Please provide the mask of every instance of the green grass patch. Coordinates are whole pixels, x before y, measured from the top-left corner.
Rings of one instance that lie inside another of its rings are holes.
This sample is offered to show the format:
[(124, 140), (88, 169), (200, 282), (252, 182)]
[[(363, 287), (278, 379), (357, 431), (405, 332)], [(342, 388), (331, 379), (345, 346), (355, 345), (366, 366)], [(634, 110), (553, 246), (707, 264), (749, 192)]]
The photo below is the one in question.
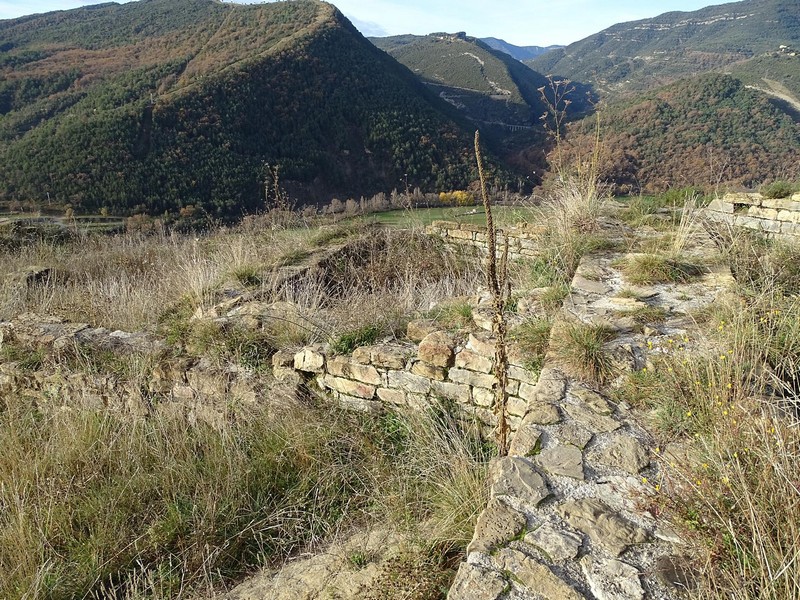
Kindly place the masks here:
[(697, 265), (673, 259), (662, 255), (650, 254), (633, 255), (623, 263), (623, 273), (629, 282), (636, 285), (647, 285), (663, 283), (687, 283), (697, 278), (705, 272), (703, 268)]
[(332, 342), (330, 347), (332, 352), (340, 355), (352, 353), (356, 348), (369, 345), (375, 343), (379, 338), (381, 332), (377, 326), (371, 325), (367, 325), (352, 331), (341, 334)]
[(587, 324), (580, 322), (564, 323), (553, 336), (554, 353), (560, 363), (572, 374), (589, 382), (601, 385), (609, 381), (613, 374), (613, 365), (611, 357), (603, 346), (615, 337), (614, 330), (602, 324)]
[(552, 326), (552, 321), (547, 318), (536, 318), (528, 321), (514, 328), (510, 333), (510, 339), (517, 344), (525, 356), (525, 366), (530, 370), (536, 372), (541, 371), (547, 350)]

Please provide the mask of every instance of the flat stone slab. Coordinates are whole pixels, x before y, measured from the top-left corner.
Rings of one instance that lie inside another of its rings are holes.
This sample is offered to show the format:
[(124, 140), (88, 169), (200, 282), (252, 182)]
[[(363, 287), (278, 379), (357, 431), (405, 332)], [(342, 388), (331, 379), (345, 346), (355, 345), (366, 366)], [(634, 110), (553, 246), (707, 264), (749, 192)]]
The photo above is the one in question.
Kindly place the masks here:
[(495, 549), (504, 545), (520, 534), (527, 523), (525, 516), (514, 510), (498, 499), (493, 498), (478, 519), (473, 537), (467, 549), (467, 553), (477, 552), (490, 553)]
[(599, 600), (644, 600), (644, 591), (639, 576), (639, 571), (633, 566), (618, 560), (612, 559), (593, 558), (587, 555), (580, 560), (581, 568), (589, 584), (592, 594)]
[(540, 597), (546, 600), (584, 600), (584, 596), (555, 574), (545, 565), (528, 556), (522, 552), (509, 548), (505, 548), (492, 558), (503, 571), (511, 572), (515, 579), (531, 591), (536, 593)]
[(597, 451), (595, 459), (597, 463), (614, 468), (620, 469), (632, 474), (636, 474), (649, 465), (649, 461), (648, 452), (638, 440), (629, 434), (622, 433), (617, 435), (605, 446), (601, 449)]
[(576, 558), (583, 542), (580, 535), (570, 532), (561, 530), (549, 523), (545, 523), (539, 527), (526, 535), (524, 539), (525, 543), (532, 545), (546, 554), (552, 561), (559, 562)]
[(575, 446), (568, 444), (562, 444), (543, 451), (538, 455), (538, 462), (543, 469), (552, 474), (565, 476), (580, 480), (584, 480), (583, 461), (583, 456), (581, 450)]
[(605, 548), (616, 557), (626, 550), (630, 545), (645, 543), (648, 539), (647, 533), (636, 525), (611, 510), (605, 503), (593, 498), (588, 498), (569, 502), (558, 507), (557, 511), (567, 523), (576, 529), (588, 534), (593, 542)]
[(580, 423), (591, 432), (598, 433), (605, 433), (614, 431), (622, 426), (620, 422), (609, 416), (600, 415), (585, 404), (581, 402), (568, 402), (563, 405), (563, 409), (567, 412), (567, 414)]
[(505, 579), (497, 572), (475, 566), (465, 562), (460, 565), (458, 572), (448, 594), (448, 600), (497, 600), (504, 592), (508, 585)]
[(491, 489), (492, 496), (509, 496), (517, 498), (536, 507), (542, 501), (549, 496), (550, 492), (546, 480), (527, 460), (517, 457), (505, 457), (497, 462), (494, 468), (494, 482)]

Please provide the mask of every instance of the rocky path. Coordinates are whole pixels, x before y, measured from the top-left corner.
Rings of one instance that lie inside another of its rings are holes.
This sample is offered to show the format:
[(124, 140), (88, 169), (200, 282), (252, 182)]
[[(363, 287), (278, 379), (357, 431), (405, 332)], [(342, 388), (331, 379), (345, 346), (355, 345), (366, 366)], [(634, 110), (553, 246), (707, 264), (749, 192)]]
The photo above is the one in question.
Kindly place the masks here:
[[(692, 583), (682, 562), (682, 542), (668, 524), (658, 517), (657, 498), (664, 473), (655, 444), (632, 407), (623, 401), (616, 403), (589, 383), (566, 373), (554, 355), (549, 354), (524, 420), (513, 438), (509, 455), (494, 464), (490, 501), (479, 521), (466, 558), (448, 595), (449, 600), (506, 600), (595, 598), (601, 600), (675, 599)], [(691, 337), (696, 328), (689, 314), (714, 302), (733, 282), (727, 267), (710, 267), (705, 275), (690, 283), (637, 287), (626, 284), (621, 268), (626, 254), (588, 256), (581, 262), (559, 320), (563, 322), (604, 323), (617, 333), (605, 347), (619, 371), (647, 369), (649, 351)], [(666, 316), (664, 323), (643, 328), (629, 315), (642, 308), (661, 308)], [(692, 242), (696, 253), (707, 259), (716, 254), (708, 237), (695, 232)]]

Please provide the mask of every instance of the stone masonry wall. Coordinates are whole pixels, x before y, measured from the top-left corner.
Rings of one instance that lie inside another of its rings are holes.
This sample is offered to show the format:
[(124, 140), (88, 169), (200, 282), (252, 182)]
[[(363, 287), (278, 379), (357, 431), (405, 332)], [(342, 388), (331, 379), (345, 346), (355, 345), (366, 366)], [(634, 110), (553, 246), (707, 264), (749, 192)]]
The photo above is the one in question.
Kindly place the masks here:
[[(434, 221), (426, 230), (428, 234), (440, 236), (446, 244), (460, 246), (470, 246), (475, 248), (484, 255), (487, 251), (487, 235), (485, 226), (445, 221)], [(518, 225), (498, 230), (498, 249), (502, 249), (507, 237), (509, 245), (509, 259), (536, 258), (540, 244), (537, 240), (543, 231), (540, 227), (531, 225)]]
[[(332, 355), (322, 347), (306, 347), (295, 353), (283, 351), (273, 357), (274, 374), (280, 379), (289, 379), (299, 374), (310, 384), (329, 393), (343, 405), (362, 410), (380, 410), (383, 405), (423, 408), (437, 398), (455, 402), (465, 412), (476, 417), (487, 427), (493, 427), (496, 421), (492, 409), (497, 379), (492, 373), (494, 362), (494, 340), (488, 333), (476, 332), (463, 337), (443, 331), (432, 321), (414, 321), (408, 325), (408, 342), (396, 342), (358, 348), (349, 356)], [(509, 407), (511, 428), (519, 426), (534, 392), (537, 376), (525, 368), (523, 354), (512, 348), (510, 353), (509, 384)]]
[(786, 239), (800, 241), (800, 194), (794, 194), (791, 198), (783, 199), (772, 199), (764, 198), (760, 193), (728, 193), (723, 198), (712, 201), (706, 209), (708, 217), (713, 220), (763, 232), (773, 236), (779, 236)]

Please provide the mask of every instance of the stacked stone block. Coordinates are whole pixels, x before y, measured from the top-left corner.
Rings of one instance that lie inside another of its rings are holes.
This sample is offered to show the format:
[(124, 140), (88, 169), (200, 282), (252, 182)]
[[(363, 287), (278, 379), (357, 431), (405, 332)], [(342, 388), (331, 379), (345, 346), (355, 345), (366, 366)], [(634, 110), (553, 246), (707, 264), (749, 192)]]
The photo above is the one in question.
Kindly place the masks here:
[[(321, 347), (307, 347), (293, 354), (281, 353), (275, 356), (273, 364), (276, 376), (286, 379), (292, 370), (315, 382), (319, 388), (331, 393), (341, 404), (362, 410), (377, 411), (386, 406), (404, 406), (419, 409), (429, 406), (436, 398), (454, 402), (467, 413), (475, 416), (489, 428), (496, 423), (492, 409), (498, 382), (493, 373), (495, 345), (491, 334), (481, 332), (471, 333), (462, 339), (439, 329), (430, 321), (414, 321), (408, 327), (409, 343), (390, 343), (358, 348), (349, 356), (332, 356)], [(508, 391), (510, 395), (508, 405), (511, 426), (514, 431), (520, 424), (534, 393), (537, 376), (525, 367), (523, 354), (512, 347)]]
[[(487, 230), (485, 226), (475, 225), (446, 221), (434, 221), (427, 229), (427, 233), (441, 237), (446, 244), (458, 247), (472, 247), (482, 254), (487, 253)], [(498, 231), (497, 241), (498, 249), (502, 249), (507, 238), (509, 246), (509, 258), (515, 260), (529, 258), (535, 258), (538, 254), (537, 249), (540, 245), (538, 240), (543, 228), (531, 225), (518, 225)]]
[(728, 193), (723, 198), (712, 201), (706, 209), (707, 216), (713, 220), (766, 233), (772, 236), (778, 236), (789, 240), (800, 241), (800, 194), (794, 194), (791, 198), (781, 199), (772, 199), (764, 198), (760, 193)]

